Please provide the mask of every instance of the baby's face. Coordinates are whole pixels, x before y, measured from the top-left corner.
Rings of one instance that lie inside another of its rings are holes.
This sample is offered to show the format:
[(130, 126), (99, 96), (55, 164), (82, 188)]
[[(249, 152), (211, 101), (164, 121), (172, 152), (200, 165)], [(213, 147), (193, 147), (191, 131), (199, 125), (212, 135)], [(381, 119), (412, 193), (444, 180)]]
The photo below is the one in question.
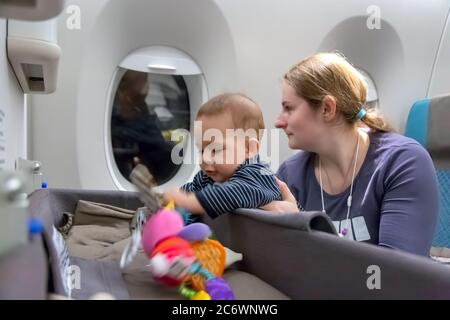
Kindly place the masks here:
[(216, 182), (223, 182), (230, 178), (235, 172), (239, 165), (246, 160), (248, 156), (248, 152), (243, 134), (236, 134), (239, 132), (233, 129), (234, 125), (230, 114), (213, 116), (203, 116), (196, 120), (201, 122), (201, 130), (196, 130), (196, 141), (200, 154), (200, 167), (208, 176)]

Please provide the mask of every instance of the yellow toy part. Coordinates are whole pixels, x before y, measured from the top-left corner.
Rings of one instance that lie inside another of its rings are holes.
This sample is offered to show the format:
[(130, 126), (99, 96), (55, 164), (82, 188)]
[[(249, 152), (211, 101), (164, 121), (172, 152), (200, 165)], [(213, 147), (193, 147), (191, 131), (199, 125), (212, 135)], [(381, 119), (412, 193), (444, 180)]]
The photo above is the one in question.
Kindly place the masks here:
[(172, 200), (170, 200), (165, 207), (165, 209), (170, 210), (174, 210), (175, 208), (175, 202)]
[(202, 290), (202, 291), (197, 292), (191, 299), (192, 300), (211, 300), (211, 298), (208, 293)]

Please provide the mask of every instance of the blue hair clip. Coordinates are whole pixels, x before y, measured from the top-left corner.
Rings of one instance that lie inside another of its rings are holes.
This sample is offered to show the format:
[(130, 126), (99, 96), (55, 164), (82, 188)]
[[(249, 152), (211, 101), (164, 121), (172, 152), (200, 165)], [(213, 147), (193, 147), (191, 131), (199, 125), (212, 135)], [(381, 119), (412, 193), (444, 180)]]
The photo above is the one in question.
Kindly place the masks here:
[(367, 112), (366, 112), (365, 108), (362, 107), (356, 115), (355, 118), (356, 116), (356, 118), (361, 120), (365, 116)]

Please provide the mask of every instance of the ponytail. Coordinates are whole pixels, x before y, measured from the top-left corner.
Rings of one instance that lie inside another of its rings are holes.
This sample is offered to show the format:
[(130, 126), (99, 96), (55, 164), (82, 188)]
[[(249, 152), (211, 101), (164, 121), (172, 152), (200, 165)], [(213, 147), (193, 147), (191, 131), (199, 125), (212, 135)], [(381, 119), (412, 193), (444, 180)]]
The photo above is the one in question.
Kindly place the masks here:
[(367, 110), (366, 111), (365, 115), (361, 119), (361, 120), (366, 126), (375, 131), (387, 132), (391, 132), (395, 131), (393, 128), (377, 110), (372, 108)]

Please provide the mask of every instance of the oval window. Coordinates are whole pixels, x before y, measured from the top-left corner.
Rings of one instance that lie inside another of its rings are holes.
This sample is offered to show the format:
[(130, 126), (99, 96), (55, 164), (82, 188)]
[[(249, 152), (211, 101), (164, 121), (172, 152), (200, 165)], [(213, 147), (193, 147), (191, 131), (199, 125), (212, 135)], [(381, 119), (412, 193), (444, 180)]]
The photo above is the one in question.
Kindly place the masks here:
[(183, 76), (151, 73), (120, 68), (121, 77), (114, 95), (111, 117), (111, 139), (113, 156), (118, 169), (123, 177), (129, 181), (130, 174), (135, 164), (140, 163), (146, 165), (155, 178), (156, 182), (160, 185), (170, 180), (179, 171), (180, 165), (174, 163), (171, 158), (172, 148), (181, 141), (171, 141), (171, 133), (177, 129), (190, 129), (190, 109), (188, 92)]
[(378, 108), (378, 104), (379, 98), (377, 90), (375, 83), (369, 73), (364, 70), (361, 68), (356, 67), (356, 69), (360, 72), (367, 84), (367, 88), (366, 103), (367, 107), (371, 109), (373, 108), (374, 109)]

